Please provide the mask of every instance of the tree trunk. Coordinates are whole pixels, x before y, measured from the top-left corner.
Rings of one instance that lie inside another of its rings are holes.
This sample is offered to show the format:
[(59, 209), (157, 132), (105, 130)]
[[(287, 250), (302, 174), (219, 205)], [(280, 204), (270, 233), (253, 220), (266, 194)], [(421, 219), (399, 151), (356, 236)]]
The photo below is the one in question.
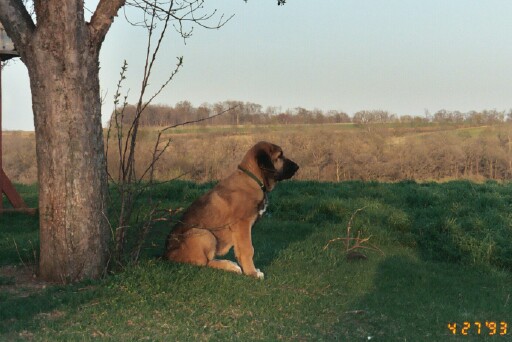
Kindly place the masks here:
[(47, 281), (70, 282), (88, 278), (98, 278), (104, 271), (107, 263), (109, 231), (106, 219), (106, 176), (99, 90), (99, 47), (89, 42), (87, 26), (76, 17), (76, 8), (65, 2), (48, 7), (48, 16), (61, 16), (62, 20), (49, 20), (38, 23), (38, 29), (29, 47), (30, 58), (25, 60), (29, 71), (35, 124), (39, 187), (40, 233), (40, 276)]
[(29, 71), (35, 125), (39, 186), (40, 236), (40, 276), (49, 281), (67, 282), (99, 277), (105, 270), (108, 260), (109, 231), (106, 216), (106, 193), (107, 187), (99, 89), (99, 52), (103, 41), (119, 9), (125, 4), (125, 0), (99, 0), (89, 24), (84, 21), (84, 0), (33, 0), (36, 24), (21, 0), (0, 0), (0, 20)]

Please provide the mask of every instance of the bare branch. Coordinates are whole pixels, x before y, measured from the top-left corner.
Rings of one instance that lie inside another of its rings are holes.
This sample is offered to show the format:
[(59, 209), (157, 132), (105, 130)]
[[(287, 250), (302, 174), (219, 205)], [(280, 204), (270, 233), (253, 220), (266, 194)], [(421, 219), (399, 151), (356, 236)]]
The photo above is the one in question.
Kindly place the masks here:
[(179, 70), (183, 65), (183, 57), (177, 57), (178, 61), (178, 62), (175, 69), (168, 78), (161, 86), (144, 105), (141, 110), (144, 111), (148, 105), (152, 103), (152, 102), (163, 90), (173, 79), (176, 74), (177, 74)]
[(167, 130), (181, 126), (187, 125), (204, 121), (213, 119), (218, 116), (222, 115), (238, 107), (238, 106), (231, 107), (225, 110), (207, 118), (198, 119), (180, 123), (167, 127), (159, 131), (157, 139), (154, 148), (151, 162), (143, 173), (139, 180), (140, 183), (150, 171), (150, 182), (153, 182), (153, 177), (154, 167), (156, 163), (167, 149), (170, 145), (172, 139), (168, 139), (165, 146), (159, 150), (158, 148), (162, 142), (161, 141), (162, 134)]
[[(121, 174), (123, 173), (121, 160), (122, 142), (122, 129), (124, 113), (127, 105), (127, 94), (124, 98), (124, 101), (122, 105), (121, 110), (118, 110), (119, 101), (121, 94), (122, 83), (126, 78), (125, 74), (127, 70), (128, 66), (127, 62), (125, 60), (121, 69), (120, 76), (114, 96), (114, 111), (111, 118), (109, 122), (109, 126), (107, 131), (106, 150), (106, 155), (108, 156), (109, 147), (110, 143), (110, 137), (113, 125), (115, 124), (116, 133), (117, 133), (118, 150), (120, 163), (119, 167), (118, 176), (118, 181)], [(108, 170), (108, 163), (107, 166), (107, 174), (110, 180), (114, 180), (109, 171)]]
[[(215, 24), (209, 24), (217, 14), (217, 9), (210, 12), (199, 13), (204, 9), (205, 0), (183, 0), (179, 1), (169, 0), (162, 1), (138, 0), (127, 0), (127, 5), (141, 10), (147, 14), (153, 16), (162, 21), (168, 18), (175, 22), (173, 25), (176, 31), (185, 39), (189, 38), (192, 35), (194, 27), (187, 29), (184, 24), (189, 23), (208, 29), (219, 29), (234, 17), (234, 14), (227, 18), (223, 14)], [(169, 4), (168, 8), (163, 7), (167, 4)]]
[[(283, 5), (285, 5), (286, 1), (287, 0), (278, 0), (277, 3), (278, 6)], [(243, 1), (247, 3), (248, 0), (245, 0)]]
[(117, 14), (120, 8), (124, 6), (127, 0), (100, 0), (90, 22), (89, 27), (91, 35), (91, 41), (96, 44), (101, 44), (114, 20), (114, 18)]
[(376, 246), (368, 243), (371, 237), (361, 238), (361, 232), (358, 230), (357, 237), (353, 238), (351, 236), (352, 223), (357, 213), (358, 213), (366, 208), (366, 206), (356, 210), (351, 216), (347, 224), (346, 233), (346, 237), (340, 237), (329, 240), (323, 248), (323, 251), (327, 249), (331, 243), (339, 241), (344, 241), (345, 245), (345, 251), (347, 258), (359, 259), (363, 258), (366, 259), (366, 255), (356, 252), (359, 249), (366, 249), (379, 252), (384, 256), (384, 252)]
[(224, 114), (240, 106), (236, 105), (216, 114), (206, 118), (196, 119), (198, 120), (192, 120), (180, 123), (166, 127), (159, 132), (164, 132), (170, 129), (175, 128), (181, 126), (187, 125), (204, 121), (214, 119), (214, 118)]
[(8, 36), (12, 39), (18, 51), (23, 55), (24, 52), (30, 40), (35, 29), (35, 25), (29, 13), (21, 0), (0, 0), (0, 21), (4, 27)]
[[(135, 162), (134, 157), (137, 134), (140, 118), (146, 107), (163, 89), (173, 78), (183, 64), (183, 58), (178, 58), (178, 64), (168, 79), (155, 94), (151, 97), (149, 101), (144, 104), (143, 99), (146, 91), (153, 67), (167, 29), (170, 18), (168, 14), (164, 21), (164, 26), (161, 32), (155, 48), (151, 55), (151, 46), (152, 36), (154, 29), (154, 21), (156, 17), (156, 11), (153, 10), (150, 23), (147, 27), (148, 29), (148, 41), (146, 55), (146, 60), (143, 77), (141, 89), (137, 105), (136, 114), (128, 133), (128, 137), (125, 142), (125, 147), (123, 155), (123, 160), (125, 160), (126, 154), (128, 151), (128, 156), (126, 164), (126, 169), (129, 174), (128, 176), (135, 178)], [(171, 1), (169, 5), (169, 11), (171, 11), (175, 1)]]
[(140, 230), (140, 236), (138, 237), (136, 245), (133, 250), (132, 253), (131, 257), (133, 262), (137, 262), (139, 260), (141, 249), (142, 251), (143, 244), (150, 229), (151, 225), (154, 220), (154, 217), (157, 211), (157, 206), (153, 206), (149, 213), (148, 213), (143, 225)]

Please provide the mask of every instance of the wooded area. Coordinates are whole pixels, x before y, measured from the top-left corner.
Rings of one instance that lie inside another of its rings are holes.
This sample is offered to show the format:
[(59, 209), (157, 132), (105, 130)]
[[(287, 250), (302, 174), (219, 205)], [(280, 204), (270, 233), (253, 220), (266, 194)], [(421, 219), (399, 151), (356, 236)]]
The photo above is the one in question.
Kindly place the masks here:
[[(257, 104), (228, 101), (212, 105), (203, 105), (196, 108), (186, 101), (173, 106), (149, 106), (147, 115), (141, 117), (146, 127), (142, 129), (138, 149), (138, 165), (144, 166), (150, 163), (158, 128), (146, 126), (165, 126), (213, 115), (218, 111), (238, 105), (236, 109), (214, 119), (201, 122), (193, 126), (184, 126), (167, 131), (164, 138), (171, 139), (170, 148), (161, 158), (156, 166), (155, 177), (162, 181), (179, 177), (201, 182), (220, 179), (233, 170), (246, 150), (258, 140), (272, 141), (282, 146), (288, 155), (302, 166), (296, 179), (328, 181), (361, 180), (396, 181), (407, 179), (422, 181), (442, 181), (456, 179), (487, 180), (506, 180), (512, 178), (512, 125), (509, 112), (487, 111), (466, 113), (442, 111), (426, 117), (395, 117), (380, 111), (365, 111), (351, 117), (341, 112), (308, 111), (304, 109), (287, 110), (282, 113), (272, 108), (264, 110)], [(4, 139), (4, 168), (13, 181), (23, 183), (34, 183), (37, 179), (34, 136), (30, 132), (6, 132)], [(108, 155), (110, 171), (115, 178), (118, 160), (117, 156), (109, 151)], [(131, 106), (127, 106), (124, 119), (128, 121), (131, 111)]]
[[(432, 114), (427, 109), (423, 116), (405, 115), (398, 116), (385, 110), (362, 110), (355, 113), (352, 117), (343, 111), (335, 110), (324, 111), (319, 109), (310, 110), (305, 108), (299, 107), (284, 110), (280, 107), (265, 107), (256, 103), (237, 101), (225, 101), (212, 104), (204, 103), (195, 108), (189, 101), (180, 101), (175, 106), (163, 105), (149, 105), (145, 110), (145, 114), (140, 117), (140, 126), (150, 126), (161, 127), (174, 125), (185, 122), (206, 119), (231, 108), (229, 112), (212, 120), (201, 121), (200, 125), (258, 125), (262, 124), (269, 125), (345, 123), (366, 124), (389, 123), (404, 123), (420, 125), (430, 123), (466, 125), (477, 126), (498, 124), (512, 120), (512, 108), (508, 111), (489, 110), (471, 111), (465, 113), (458, 111), (440, 110)], [(136, 105), (125, 105), (123, 122), (128, 125), (133, 121), (136, 110)]]

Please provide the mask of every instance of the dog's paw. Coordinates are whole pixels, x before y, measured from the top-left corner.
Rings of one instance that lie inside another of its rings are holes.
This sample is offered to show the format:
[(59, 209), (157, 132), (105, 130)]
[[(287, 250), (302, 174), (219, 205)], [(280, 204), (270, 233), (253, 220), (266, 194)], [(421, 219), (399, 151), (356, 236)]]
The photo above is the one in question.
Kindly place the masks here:
[(256, 269), (256, 277), (259, 279), (264, 279), (264, 273), (262, 272), (258, 269)]
[(229, 270), (238, 274), (242, 274), (243, 273), (242, 268), (235, 262), (226, 260), (230, 263), (230, 266)]
[(234, 268), (234, 272), (238, 274), (243, 274), (242, 268), (239, 266), (235, 264)]

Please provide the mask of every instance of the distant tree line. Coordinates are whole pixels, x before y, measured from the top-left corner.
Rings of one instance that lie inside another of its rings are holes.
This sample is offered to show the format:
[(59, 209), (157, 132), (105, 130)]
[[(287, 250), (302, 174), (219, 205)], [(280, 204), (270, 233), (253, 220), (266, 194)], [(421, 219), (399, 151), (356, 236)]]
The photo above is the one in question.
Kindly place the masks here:
[[(280, 107), (263, 107), (256, 103), (236, 101), (226, 101), (213, 104), (204, 103), (195, 108), (189, 101), (182, 101), (173, 106), (167, 105), (149, 105), (140, 120), (141, 126), (153, 126), (164, 127), (179, 124), (185, 122), (205, 119), (231, 108), (226, 114), (219, 116), (214, 119), (202, 121), (200, 125), (237, 125), (310, 124), (353, 123), (360, 125), (388, 124), (393, 123), (417, 125), (434, 123), (478, 126), (499, 124), (508, 121), (512, 121), (512, 109), (508, 111), (488, 110), (463, 112), (457, 111), (440, 110), (432, 114), (427, 111), (424, 116), (403, 115), (399, 116), (384, 110), (364, 110), (356, 112), (352, 117), (343, 111), (335, 110), (324, 111), (319, 109), (310, 110), (300, 107), (284, 110)], [(118, 119), (122, 118), (123, 124), (128, 124), (133, 121), (136, 109), (134, 105), (127, 105)]]
[[(339, 125), (283, 126), (216, 126), (206, 130), (187, 129), (166, 131), (164, 139), (172, 139), (169, 150), (161, 156), (155, 170), (156, 179), (164, 181), (178, 177), (202, 182), (221, 179), (234, 170), (249, 147), (259, 140), (272, 141), (282, 146), (286, 154), (299, 164), (301, 168), (295, 179), (327, 181), (363, 180), (392, 181), (408, 180), (427, 181), (443, 181), (457, 179), (511, 181), (512, 177), (512, 121), (500, 124), (477, 127), (430, 123), (422, 126), (394, 125), (375, 125), (371, 127)], [(37, 170), (34, 135), (26, 132), (5, 132), (3, 146), (4, 155), (3, 168), (13, 181), (23, 183), (37, 182)], [(137, 154), (140, 165), (148, 165), (151, 161), (158, 130), (149, 128), (141, 131)], [(110, 149), (108, 153), (110, 172), (115, 179), (118, 169), (118, 157), (115, 150)], [(137, 169), (137, 174), (142, 174), (146, 168)]]

